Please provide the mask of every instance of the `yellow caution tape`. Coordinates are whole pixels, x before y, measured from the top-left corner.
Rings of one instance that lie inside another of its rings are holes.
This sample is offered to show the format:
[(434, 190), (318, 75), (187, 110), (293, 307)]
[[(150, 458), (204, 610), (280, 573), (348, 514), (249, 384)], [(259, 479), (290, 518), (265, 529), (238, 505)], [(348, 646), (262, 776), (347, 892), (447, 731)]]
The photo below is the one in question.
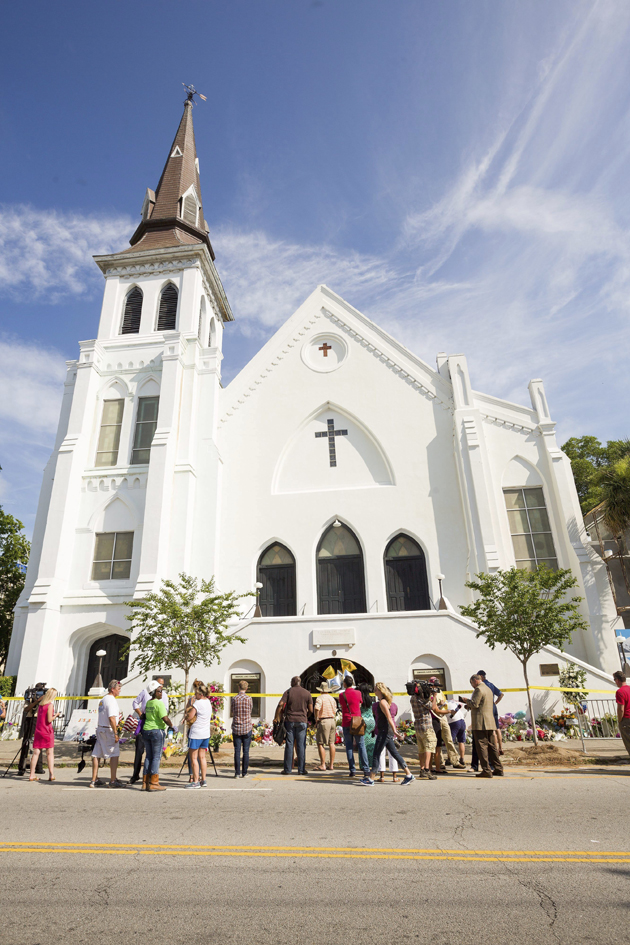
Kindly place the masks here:
[[(579, 688), (569, 688), (531, 685), (528, 689), (553, 692), (596, 693), (613, 694), (614, 690)], [(77, 701), (92, 700), (101, 700), (102, 696), (74, 695), (69, 696), (57, 696), (55, 701), (73, 700)], [(253, 698), (281, 698), (284, 693), (259, 693), (247, 692)], [(210, 693), (209, 698), (229, 698), (234, 697), (239, 693), (223, 692)], [(474, 691), (471, 689), (462, 688), (455, 690), (442, 690), (443, 694), (458, 694)], [(501, 689), (502, 693), (527, 692), (527, 687)], [(173, 698), (183, 699), (194, 695), (194, 693), (172, 693)], [(3, 701), (24, 701), (23, 696), (4, 697), (0, 696)], [(119, 695), (116, 699), (136, 699), (137, 695)], [(407, 696), (408, 692), (393, 692), (393, 696)], [(328, 694), (338, 698), (339, 693), (330, 693)], [(312, 693), (313, 697), (320, 693)]]

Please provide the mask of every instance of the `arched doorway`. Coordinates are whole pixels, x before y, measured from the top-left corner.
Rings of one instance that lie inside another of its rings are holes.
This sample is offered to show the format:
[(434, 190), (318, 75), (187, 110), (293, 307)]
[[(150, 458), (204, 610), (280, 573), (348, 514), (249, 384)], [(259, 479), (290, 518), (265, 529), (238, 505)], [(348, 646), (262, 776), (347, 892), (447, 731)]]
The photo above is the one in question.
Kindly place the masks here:
[(267, 548), (261, 556), (258, 566), (258, 581), (263, 585), (258, 596), (262, 617), (292, 616), (296, 615), (296, 570), (295, 559), (289, 550), (283, 545), (276, 542)]
[(363, 557), (358, 540), (349, 528), (338, 523), (329, 527), (322, 537), (317, 550), (318, 614), (366, 613), (366, 605)]
[(129, 658), (121, 652), (130, 639), (126, 635), (112, 634), (95, 641), (90, 648), (85, 684), (86, 694), (93, 686), (98, 673), (99, 659), (95, 654), (100, 650), (105, 650), (106, 654), (102, 659), (101, 675), (105, 688), (112, 679), (122, 680), (127, 676)]
[[(330, 666), (337, 672), (342, 670), (341, 659), (337, 657), (328, 657), (317, 662), (308, 667), (301, 675), (302, 686), (312, 693), (316, 693), (316, 688), (321, 685), (324, 671)], [(364, 667), (355, 663), (356, 669), (351, 672), (357, 685), (364, 682), (368, 683), (370, 687), (370, 691), (373, 691), (374, 681), (374, 676)]]
[(385, 570), (388, 608), (388, 612), (430, 609), (430, 603), (425, 556), (421, 548), (410, 537), (400, 534), (389, 543), (385, 553)]

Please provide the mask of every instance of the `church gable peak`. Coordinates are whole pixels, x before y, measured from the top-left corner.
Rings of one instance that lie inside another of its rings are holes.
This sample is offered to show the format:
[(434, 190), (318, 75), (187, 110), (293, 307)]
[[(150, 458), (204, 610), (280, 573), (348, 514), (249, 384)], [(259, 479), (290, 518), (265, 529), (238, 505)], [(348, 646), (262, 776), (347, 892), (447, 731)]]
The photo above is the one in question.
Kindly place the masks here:
[(391, 371), (410, 387), (429, 400), (435, 400), (448, 409), (452, 408), (450, 386), (439, 374), (401, 345), (386, 332), (324, 285), (320, 285), (272, 337), (232, 382), (226, 387), (224, 392), (226, 409), (221, 419), (222, 424), (260, 389), (262, 384), (278, 369), (280, 363), (297, 349), (303, 363), (315, 371), (330, 374), (343, 364), (354, 345), (359, 345), (386, 369)]

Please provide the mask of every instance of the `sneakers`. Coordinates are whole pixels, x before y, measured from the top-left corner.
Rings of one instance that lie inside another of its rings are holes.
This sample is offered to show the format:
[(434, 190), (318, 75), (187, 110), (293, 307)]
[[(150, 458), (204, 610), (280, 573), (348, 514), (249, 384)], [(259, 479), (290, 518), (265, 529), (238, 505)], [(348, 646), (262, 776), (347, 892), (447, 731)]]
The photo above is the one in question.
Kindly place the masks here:
[(420, 779), (437, 780), (436, 776), (428, 769), (421, 768), (418, 777)]
[(403, 778), (401, 785), (405, 785), (409, 784), (415, 780), (415, 778), (411, 773)]
[(115, 781), (110, 781), (107, 786), (109, 788), (113, 789), (118, 788), (122, 788), (126, 786), (124, 783), (117, 779), (113, 780)]
[(466, 770), (466, 765), (463, 761), (459, 763), (454, 765), (453, 768), (457, 770), (457, 769), (462, 770)]
[(201, 780), (200, 783), (200, 787), (203, 788), (207, 786), (207, 781), (205, 780)]
[(351, 771), (348, 773), (348, 777), (350, 778), (354, 778), (355, 776), (355, 771)]
[(373, 786), (374, 784), (374, 780), (367, 776), (365, 776), (358, 782), (362, 785), (369, 786)]
[(186, 786), (185, 784), (185, 789), (199, 789), (202, 787), (201, 786), (200, 782), (189, 782)]

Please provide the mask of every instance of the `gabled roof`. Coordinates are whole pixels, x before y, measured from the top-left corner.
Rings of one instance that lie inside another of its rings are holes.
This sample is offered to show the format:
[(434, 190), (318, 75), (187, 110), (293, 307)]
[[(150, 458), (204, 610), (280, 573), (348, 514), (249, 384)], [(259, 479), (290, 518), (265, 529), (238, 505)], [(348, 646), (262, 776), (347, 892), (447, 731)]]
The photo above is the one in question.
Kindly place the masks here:
[(291, 349), (304, 343), (306, 335), (323, 316), (334, 326), (348, 334), (388, 368), (395, 372), (402, 380), (430, 399), (439, 401), (447, 410), (452, 406), (452, 385), (427, 364), (398, 342), (394, 338), (325, 285), (319, 285), (304, 302), (221, 393), (223, 406), (221, 419), (224, 423), (256, 390)]
[[(183, 114), (155, 193), (155, 201), (148, 202), (145, 216), (130, 240), (131, 248), (123, 252), (135, 252), (145, 249), (165, 248), (185, 244), (199, 243), (207, 246), (213, 259), (214, 255), (204, 218), (201, 197), (201, 190), (192, 115), (193, 102), (189, 100), (185, 103)], [(199, 202), (198, 219), (194, 222), (184, 216), (183, 197), (193, 187)]]

